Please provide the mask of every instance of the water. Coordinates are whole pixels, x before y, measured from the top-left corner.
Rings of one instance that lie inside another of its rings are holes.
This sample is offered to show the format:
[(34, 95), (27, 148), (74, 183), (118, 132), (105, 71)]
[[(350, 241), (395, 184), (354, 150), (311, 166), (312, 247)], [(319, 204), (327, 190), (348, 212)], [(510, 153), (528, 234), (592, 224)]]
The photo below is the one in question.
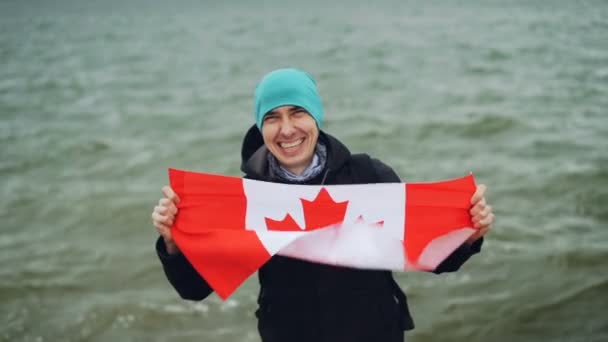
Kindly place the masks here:
[(504, 2), (496, 1), (446, 2), (312, 2), (290, 5), (275, 0), (260, 2), (174, 2), (162, 4), (140, 1), (62, 2), (5, 1), (0, 4), (0, 195), (0, 339), (7, 341), (258, 341), (253, 313), (258, 287), (254, 276), (226, 303), (213, 296), (200, 304), (181, 301), (165, 280), (153, 250), (155, 232), (149, 217), (170, 166), (239, 176), (239, 151), (242, 135), (252, 122), (252, 89), (262, 74), (277, 67), (299, 66), (316, 76), (327, 111), (325, 130), (340, 138), (355, 152), (365, 151), (393, 166), (405, 181), (431, 181), (459, 176), (471, 171), (491, 189), (488, 196), (499, 218), (482, 252), (457, 273), (445, 276), (401, 272), (397, 277), (408, 293), (418, 329), (408, 334), (410, 341), (608, 341), (608, 207), (608, 5), (605, 1)]

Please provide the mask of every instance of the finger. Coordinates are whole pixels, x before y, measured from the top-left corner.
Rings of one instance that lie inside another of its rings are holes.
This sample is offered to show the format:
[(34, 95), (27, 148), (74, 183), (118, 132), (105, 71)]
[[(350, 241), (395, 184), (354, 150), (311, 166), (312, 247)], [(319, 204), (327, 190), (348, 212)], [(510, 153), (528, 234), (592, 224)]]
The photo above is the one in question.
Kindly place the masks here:
[(161, 215), (167, 215), (169, 211), (167, 207), (165, 206), (155, 206), (154, 211), (155, 212)]
[(481, 200), (476, 203), (470, 211), (471, 216), (474, 216), (478, 214), (486, 208), (486, 202), (485, 197), (482, 197)]
[(156, 227), (158, 233), (162, 236), (165, 241), (173, 241), (170, 227), (160, 224), (159, 223)]
[(475, 227), (479, 227), (481, 224), (481, 220), (484, 218), (480, 216), (479, 215), (472, 217), (472, 222), (474, 226)]
[(154, 221), (153, 224), (157, 229), (157, 230), (160, 234), (164, 236), (169, 230), (170, 232), (170, 227), (168, 227), (168, 226), (156, 221)]
[(478, 210), (477, 214), (474, 215), (472, 219), (473, 222), (478, 222), (490, 215), (492, 212), (492, 207), (488, 205), (483, 208), (484, 209)]
[(169, 215), (174, 216), (176, 215), (178, 211), (177, 207), (174, 203), (170, 203), (168, 207), (167, 207), (169, 214)]
[(474, 205), (481, 199), (483, 198), (486, 191), (486, 186), (483, 184), (479, 184), (481, 185), (478, 185), (475, 192), (471, 198), (471, 204)]
[(159, 204), (158, 207), (168, 208), (168, 212), (164, 212), (161, 214), (166, 214), (168, 213), (172, 215), (176, 215), (178, 211), (178, 210), (174, 202), (173, 203), (170, 199), (164, 198), (163, 198), (159, 200)]
[(172, 204), (169, 204), (169, 206), (155, 206), (155, 207), (154, 211), (162, 215), (173, 217), (174, 217), (177, 212), (177, 208)]
[(152, 215), (153, 224), (154, 223), (159, 223), (165, 225), (171, 225), (171, 219), (168, 217), (155, 212)]
[(486, 216), (477, 216), (472, 219), (473, 225), (476, 228), (480, 228), (480, 229), (485, 227), (490, 226), (494, 223), (494, 215), (495, 214), (491, 213)]
[(477, 219), (473, 221), (473, 225), (475, 228), (479, 228), (479, 229), (483, 228), (488, 225), (486, 224), (485, 223), (485, 218), (480, 218), (482, 219)]
[(152, 215), (152, 218), (154, 222), (157, 222), (170, 226), (173, 224), (173, 218), (169, 216), (162, 215), (156, 212), (155, 211)]
[(491, 205), (486, 205), (485, 209), (481, 212), (485, 215), (487, 215), (491, 214), (493, 209)]
[(168, 199), (175, 203), (179, 203), (180, 201), (179, 197), (178, 196), (173, 190), (172, 188), (168, 186), (164, 186), (162, 189), (162, 191)]
[(158, 229), (160, 234), (162, 235), (165, 241), (170, 240), (172, 240), (171, 229), (172, 228), (165, 226), (163, 226)]
[(494, 214), (489, 214), (488, 216), (480, 220), (478, 224), (479, 224), (479, 226), (483, 228), (488, 227), (489, 227), (493, 224), (494, 220)]

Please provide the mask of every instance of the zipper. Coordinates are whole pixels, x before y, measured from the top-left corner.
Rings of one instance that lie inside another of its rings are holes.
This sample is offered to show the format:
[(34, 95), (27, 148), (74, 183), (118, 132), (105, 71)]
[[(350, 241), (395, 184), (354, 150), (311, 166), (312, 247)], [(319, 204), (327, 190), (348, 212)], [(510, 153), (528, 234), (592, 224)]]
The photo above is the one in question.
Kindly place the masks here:
[(320, 185), (324, 185), (326, 178), (330, 170), (330, 168), (328, 167), (325, 172)]

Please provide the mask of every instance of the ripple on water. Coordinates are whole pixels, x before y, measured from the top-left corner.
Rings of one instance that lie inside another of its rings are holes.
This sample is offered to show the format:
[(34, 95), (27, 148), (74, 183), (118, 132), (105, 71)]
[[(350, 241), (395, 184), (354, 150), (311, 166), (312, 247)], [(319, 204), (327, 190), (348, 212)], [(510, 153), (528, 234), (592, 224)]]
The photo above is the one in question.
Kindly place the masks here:
[(468, 122), (450, 122), (446, 121), (438, 122), (434, 122), (423, 124), (419, 130), (417, 136), (420, 139), (429, 139), (438, 136), (451, 135), (455, 135), (468, 138), (486, 138), (505, 133), (517, 127), (520, 124), (516, 118), (490, 114), (479, 117)]
[(573, 214), (583, 217), (590, 216), (596, 218), (598, 221), (608, 223), (608, 208), (605, 203), (608, 203), (608, 169), (600, 162), (596, 169), (585, 170), (573, 172), (564, 172), (556, 175), (548, 180), (540, 190), (542, 194), (554, 198), (560, 198), (560, 202), (566, 201), (570, 204), (569, 209)]

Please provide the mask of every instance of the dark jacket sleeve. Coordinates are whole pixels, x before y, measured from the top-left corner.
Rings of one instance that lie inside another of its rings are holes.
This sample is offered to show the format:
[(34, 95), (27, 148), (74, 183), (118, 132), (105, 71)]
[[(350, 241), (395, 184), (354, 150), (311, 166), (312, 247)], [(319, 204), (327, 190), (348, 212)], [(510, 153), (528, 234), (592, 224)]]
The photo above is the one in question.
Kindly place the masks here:
[[(465, 243), (458, 248), (439, 265), (431, 272), (438, 274), (446, 272), (452, 272), (456, 271), (473, 255), (480, 252), (483, 242), (483, 238), (480, 238), (472, 244)], [(371, 159), (380, 183), (395, 182), (401, 182), (401, 181), (397, 174), (388, 166), (377, 159)]]
[(209, 296), (213, 291), (206, 281), (199, 275), (182, 253), (172, 255), (168, 254), (164, 241), (159, 237), (156, 242), (156, 252), (162, 264), (166, 277), (181, 297), (188, 300), (202, 300)]

